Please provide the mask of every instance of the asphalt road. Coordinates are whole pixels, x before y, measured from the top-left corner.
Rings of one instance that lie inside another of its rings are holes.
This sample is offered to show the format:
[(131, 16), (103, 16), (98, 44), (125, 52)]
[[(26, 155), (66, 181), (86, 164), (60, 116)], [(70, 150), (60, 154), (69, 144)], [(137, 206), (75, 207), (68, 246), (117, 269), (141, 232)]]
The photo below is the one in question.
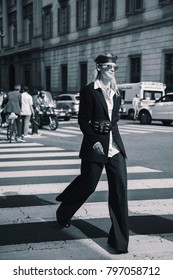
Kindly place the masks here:
[[(149, 167), (156, 169), (160, 169), (164, 172), (166, 176), (173, 176), (173, 168), (171, 168), (173, 155), (173, 125), (169, 126), (164, 126), (159, 122), (153, 122), (152, 125), (140, 125), (138, 121), (133, 121), (121, 119), (119, 122), (120, 131), (128, 157), (127, 162), (128, 165), (132, 165), (136, 164)], [(82, 135), (78, 130), (78, 135), (74, 134), (74, 137), (63, 137), (63, 133), (60, 138), (58, 135), (38, 140), (45, 144), (60, 147), (66, 150), (70, 150), (79, 151), (82, 139)], [(59, 122), (59, 127), (56, 132), (66, 133), (66, 130), (75, 128), (79, 128), (76, 118), (66, 122), (62, 121)], [(39, 131), (44, 134), (44, 129)]]
[(127, 153), (129, 214), (130, 232), (130, 238), (129, 253), (122, 256), (113, 255), (106, 243), (108, 230), (110, 226), (110, 221), (107, 206), (107, 189), (106, 176), (104, 171), (96, 191), (74, 216), (71, 227), (62, 231), (56, 231), (55, 213), (58, 206), (55, 197), (79, 174), (80, 162), (78, 155), (82, 138), (76, 119), (66, 122), (60, 122), (59, 127), (56, 131), (51, 131), (46, 127), (39, 131), (43, 135), (27, 138), (25, 143), (7, 143), (5, 131), (0, 130), (0, 259), (12, 260), (27, 259), (55, 259), (63, 260), (67, 259), (108, 260), (118, 259), (127, 260), (173, 259), (172, 243), (173, 239), (173, 197), (172, 146), (173, 126), (166, 127), (157, 122), (149, 126), (142, 126), (136, 121), (120, 120), (119, 127)]

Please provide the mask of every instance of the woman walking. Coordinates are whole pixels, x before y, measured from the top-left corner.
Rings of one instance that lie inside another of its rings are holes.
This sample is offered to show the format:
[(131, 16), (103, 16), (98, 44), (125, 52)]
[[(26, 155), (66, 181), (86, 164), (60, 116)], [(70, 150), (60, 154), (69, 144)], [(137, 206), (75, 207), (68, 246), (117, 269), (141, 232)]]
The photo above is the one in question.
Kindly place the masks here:
[(127, 186), (126, 153), (124, 147), (118, 128), (117, 123), (119, 119), (119, 111), (121, 100), (116, 84), (115, 76), (115, 72), (118, 68), (116, 63), (117, 57), (110, 53), (102, 55), (99, 55), (95, 60), (96, 65), (94, 82), (87, 85), (80, 90), (80, 106), (78, 118), (78, 122), (83, 135), (83, 139), (80, 151), (81, 165), (81, 173), (61, 194), (57, 196), (56, 200), (61, 202), (56, 214), (58, 224), (62, 227), (69, 227), (71, 218), (82, 205), (95, 190), (101, 176), (104, 167), (105, 167), (107, 176), (109, 193), (108, 198), (109, 213), (111, 220), (111, 227), (108, 236), (108, 244), (113, 248), (115, 253), (119, 254), (128, 252), (129, 231), (128, 226)]

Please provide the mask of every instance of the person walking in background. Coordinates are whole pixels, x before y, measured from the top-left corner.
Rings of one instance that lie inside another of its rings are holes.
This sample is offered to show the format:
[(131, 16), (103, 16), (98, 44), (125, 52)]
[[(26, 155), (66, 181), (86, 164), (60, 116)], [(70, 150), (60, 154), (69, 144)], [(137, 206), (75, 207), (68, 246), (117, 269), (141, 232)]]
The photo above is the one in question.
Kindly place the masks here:
[(21, 108), (22, 126), (22, 136), (23, 134), (24, 138), (29, 137), (31, 136), (28, 134), (30, 122), (31, 116), (32, 114), (34, 117), (33, 102), (32, 97), (29, 93), (29, 88), (26, 86), (24, 86), (22, 90), (22, 104)]
[(2, 124), (1, 122), (2, 127), (6, 127), (7, 123), (6, 125), (6, 114), (4, 112), (4, 108), (7, 102), (7, 93), (5, 92), (4, 91), (2, 87), (0, 90), (0, 100), (1, 120)]
[(109, 191), (108, 200), (109, 212), (111, 220), (111, 227), (108, 236), (108, 245), (113, 248), (115, 254), (128, 253), (128, 248), (129, 236), (128, 219), (127, 186), (126, 152), (120, 135), (117, 123), (119, 119), (119, 110), (121, 102), (121, 98), (116, 85), (115, 72), (118, 68), (116, 63), (117, 57), (110, 53), (97, 56), (95, 60), (96, 66), (94, 77), (94, 81), (80, 90), (80, 105), (78, 117), (78, 122), (83, 135), (83, 139), (79, 155), (81, 159), (81, 174), (75, 178), (73, 182), (60, 194), (56, 198), (57, 201), (62, 201), (56, 212), (57, 223), (59, 228), (65, 227), (69, 227), (71, 219), (76, 212), (95, 190), (101, 176), (104, 167), (105, 167), (108, 181), (108, 187)]
[(4, 121), (5, 122), (4, 120), (3, 122), (3, 112), (2, 114), (3, 110), (4, 97), (4, 93), (2, 87), (0, 90), (0, 127)]
[(23, 138), (22, 140), (21, 127), (21, 87), (20, 85), (16, 85), (14, 88), (14, 91), (9, 91), (7, 94), (6, 104), (4, 108), (4, 113), (6, 113), (7, 117), (8, 119), (8, 117), (11, 113), (15, 113), (17, 116), (16, 120), (17, 132), (17, 142), (24, 142)]
[(39, 110), (38, 95), (38, 90), (36, 89), (34, 89), (32, 96), (33, 102), (34, 118), (33, 116), (31, 120), (32, 128), (32, 135), (40, 135), (42, 134), (38, 133), (38, 129), (39, 123), (38, 125), (39, 117)]
[(139, 96), (137, 93), (133, 99), (132, 104), (134, 111), (134, 119), (136, 119), (138, 115), (139, 106), (140, 102)]

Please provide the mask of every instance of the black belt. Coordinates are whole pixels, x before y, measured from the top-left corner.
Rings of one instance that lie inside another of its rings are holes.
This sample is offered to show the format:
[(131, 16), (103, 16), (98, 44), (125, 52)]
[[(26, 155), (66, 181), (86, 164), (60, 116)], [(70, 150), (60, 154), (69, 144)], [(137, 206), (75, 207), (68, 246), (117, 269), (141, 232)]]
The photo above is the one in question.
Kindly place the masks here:
[(109, 133), (112, 129), (112, 123), (109, 121), (91, 121), (90, 123), (93, 129), (96, 133), (104, 135)]

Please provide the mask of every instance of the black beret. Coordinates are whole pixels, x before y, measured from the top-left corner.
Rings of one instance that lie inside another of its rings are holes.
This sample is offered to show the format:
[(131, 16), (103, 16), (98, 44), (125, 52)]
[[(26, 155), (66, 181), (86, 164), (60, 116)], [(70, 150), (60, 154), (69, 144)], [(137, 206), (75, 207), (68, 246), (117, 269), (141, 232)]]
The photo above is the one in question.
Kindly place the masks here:
[(96, 56), (98, 57), (94, 60), (96, 64), (111, 62), (117, 63), (116, 62), (118, 57), (112, 54), (112, 53), (108, 53), (104, 55), (103, 54), (98, 56)]

